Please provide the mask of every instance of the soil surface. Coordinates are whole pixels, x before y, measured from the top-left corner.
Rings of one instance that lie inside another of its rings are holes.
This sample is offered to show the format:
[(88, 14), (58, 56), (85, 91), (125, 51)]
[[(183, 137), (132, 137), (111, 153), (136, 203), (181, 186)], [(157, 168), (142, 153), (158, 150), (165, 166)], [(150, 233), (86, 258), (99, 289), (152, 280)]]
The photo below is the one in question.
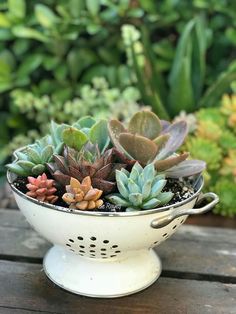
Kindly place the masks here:
[[(187, 199), (193, 195), (195, 191), (193, 189), (191, 180), (187, 179), (172, 179), (168, 178), (166, 185), (163, 190), (163, 191), (167, 192), (171, 191), (174, 195), (172, 199), (166, 206), (174, 204), (182, 201)], [(105, 199), (103, 199), (104, 203), (100, 208), (96, 209), (96, 211), (101, 212), (124, 212), (126, 208), (120, 207), (122, 206), (112, 204)], [(23, 177), (18, 177), (13, 183), (16, 188), (25, 194), (27, 191), (26, 185), (28, 182), (27, 178)], [(58, 201), (54, 205), (65, 207), (69, 207), (61, 198), (65, 191), (65, 187), (59, 186), (61, 185), (56, 185), (57, 191), (55, 194), (58, 196)], [(48, 179), (50, 176), (48, 174)]]

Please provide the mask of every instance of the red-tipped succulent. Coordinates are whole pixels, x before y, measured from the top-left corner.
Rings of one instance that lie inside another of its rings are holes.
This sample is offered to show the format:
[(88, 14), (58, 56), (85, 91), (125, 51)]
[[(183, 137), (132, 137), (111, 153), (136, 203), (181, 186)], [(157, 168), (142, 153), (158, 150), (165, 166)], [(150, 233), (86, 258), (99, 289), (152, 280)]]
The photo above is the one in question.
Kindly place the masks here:
[(40, 201), (53, 204), (57, 201), (58, 197), (58, 196), (54, 195), (57, 190), (55, 186), (55, 181), (52, 179), (48, 179), (46, 174), (44, 173), (36, 178), (29, 176), (28, 178), (28, 182), (29, 182), (26, 186), (29, 191), (25, 194)]

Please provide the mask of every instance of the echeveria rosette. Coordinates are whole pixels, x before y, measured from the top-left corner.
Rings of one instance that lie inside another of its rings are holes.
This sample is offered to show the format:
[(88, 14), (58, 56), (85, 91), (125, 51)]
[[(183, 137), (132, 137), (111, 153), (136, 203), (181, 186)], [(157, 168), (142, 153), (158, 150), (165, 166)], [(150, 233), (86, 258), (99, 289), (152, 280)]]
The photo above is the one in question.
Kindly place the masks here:
[(113, 194), (108, 195), (106, 198), (111, 202), (126, 208), (126, 211), (134, 211), (152, 209), (158, 206), (165, 205), (171, 200), (173, 196), (173, 192), (161, 192), (166, 184), (165, 175), (163, 174), (157, 174), (157, 173), (153, 164), (149, 164), (143, 168), (137, 161), (132, 168), (131, 173), (124, 169), (116, 170), (116, 178), (117, 186), (119, 193)]
[(176, 173), (181, 169), (181, 177), (189, 176), (200, 173), (205, 169), (205, 162), (198, 160), (185, 160), (189, 157), (189, 153), (185, 152), (181, 154), (176, 154), (176, 152), (183, 143), (187, 134), (187, 122), (181, 121), (171, 124), (169, 122), (161, 120), (153, 113), (149, 111), (140, 111), (133, 116), (129, 122), (126, 129), (123, 124), (117, 120), (111, 120), (108, 125), (108, 129), (111, 140), (116, 149), (123, 153), (128, 159), (138, 161), (143, 166), (152, 163), (155, 165), (155, 169), (160, 172), (165, 172), (168, 177), (177, 177)]
[(53, 154), (60, 154), (64, 145), (62, 138), (62, 133), (64, 129), (68, 127), (67, 125), (63, 124), (58, 124), (52, 121), (50, 128), (50, 132), (51, 134), (44, 137), (38, 140), (33, 144), (28, 145), (24, 149), (16, 151), (15, 153), (17, 160), (5, 166), (12, 172), (20, 176), (24, 176), (24, 177), (32, 175), (37, 176), (45, 172), (46, 170), (46, 163), (51, 162)]

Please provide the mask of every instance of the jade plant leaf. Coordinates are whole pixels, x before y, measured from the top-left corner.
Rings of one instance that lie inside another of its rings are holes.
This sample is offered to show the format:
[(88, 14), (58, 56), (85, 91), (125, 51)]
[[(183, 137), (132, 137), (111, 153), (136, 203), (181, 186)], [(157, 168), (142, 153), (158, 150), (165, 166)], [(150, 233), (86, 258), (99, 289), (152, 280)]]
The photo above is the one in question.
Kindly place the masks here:
[(182, 153), (184, 154), (174, 156), (163, 160), (159, 160), (155, 162), (155, 167), (157, 171), (164, 171), (176, 165), (185, 160), (189, 157), (189, 153)]
[(206, 164), (204, 161), (198, 160), (185, 160), (177, 165), (165, 171), (166, 176), (172, 178), (187, 177), (193, 175), (199, 174), (200, 173), (206, 168)]

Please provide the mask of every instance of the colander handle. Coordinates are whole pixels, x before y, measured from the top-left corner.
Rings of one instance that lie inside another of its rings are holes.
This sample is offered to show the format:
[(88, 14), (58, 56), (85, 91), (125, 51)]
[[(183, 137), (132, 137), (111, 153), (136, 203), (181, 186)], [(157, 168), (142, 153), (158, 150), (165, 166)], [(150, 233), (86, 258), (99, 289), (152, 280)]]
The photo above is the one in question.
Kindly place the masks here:
[(197, 204), (203, 201), (201, 200), (206, 200), (209, 198), (213, 199), (208, 203), (208, 204), (202, 207), (198, 208), (189, 209), (183, 208), (177, 209), (173, 208), (167, 215), (161, 218), (156, 219), (151, 222), (151, 227), (156, 229), (161, 228), (167, 225), (177, 218), (185, 215), (189, 215), (193, 214), (193, 215), (197, 214), (201, 214), (206, 212), (210, 210), (219, 202), (219, 197), (214, 193), (210, 192), (204, 194), (199, 197), (196, 204)]

